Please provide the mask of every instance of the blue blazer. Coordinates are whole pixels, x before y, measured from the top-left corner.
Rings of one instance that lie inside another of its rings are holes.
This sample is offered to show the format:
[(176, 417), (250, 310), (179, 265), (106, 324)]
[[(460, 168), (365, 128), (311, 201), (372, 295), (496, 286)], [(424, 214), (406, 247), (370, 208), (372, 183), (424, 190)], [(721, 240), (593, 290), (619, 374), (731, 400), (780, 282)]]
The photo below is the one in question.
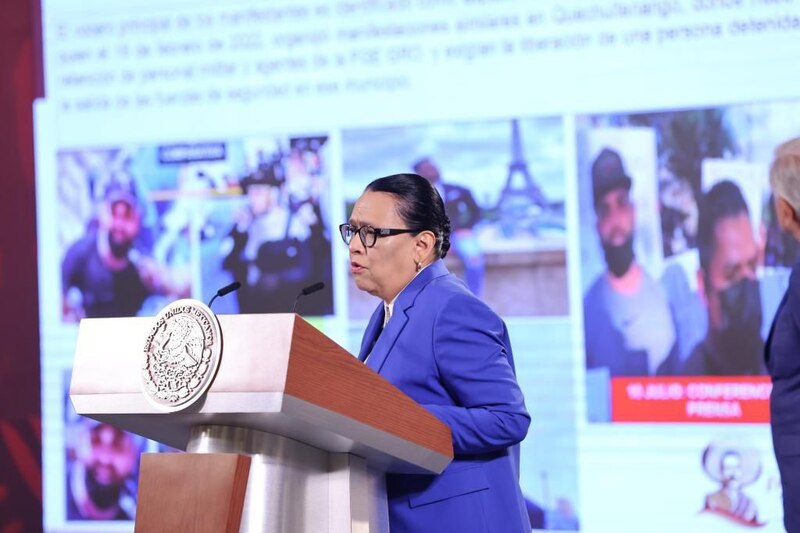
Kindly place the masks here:
[(800, 477), (800, 261), (793, 268), (787, 290), (775, 316), (765, 347), (766, 365), (773, 382), (770, 401), (771, 425), (774, 449), (783, 487), (784, 523), (787, 531), (800, 531), (800, 486), (797, 482)]
[(437, 260), (417, 275), (395, 300), (391, 319), (383, 330), (384, 309), (382, 302), (372, 315), (363, 338), (359, 358), (449, 426), (452, 433), (455, 460), (439, 475), (386, 474), (390, 526), (392, 533), (459, 532), (529, 533), (531, 528), (519, 484), (519, 443), (526, 436), (530, 421), (516, 377), (510, 342), (505, 324), (492, 310), (470, 292), (462, 282), (449, 272), (441, 260)]

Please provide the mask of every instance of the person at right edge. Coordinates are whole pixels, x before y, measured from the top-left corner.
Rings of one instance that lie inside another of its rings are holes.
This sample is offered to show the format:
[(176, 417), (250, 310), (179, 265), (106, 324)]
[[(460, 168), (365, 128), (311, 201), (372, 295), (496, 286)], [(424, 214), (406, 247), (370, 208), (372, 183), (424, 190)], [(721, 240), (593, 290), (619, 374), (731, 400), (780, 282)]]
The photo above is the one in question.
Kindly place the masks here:
[[(800, 532), (800, 262), (794, 262), (788, 288), (779, 306), (765, 345), (765, 362), (773, 383), (770, 401), (771, 425), (774, 449), (780, 473), (783, 493), (784, 524), (788, 533)], [(800, 242), (800, 138), (796, 138), (777, 147), (770, 172), (770, 182), (774, 197), (776, 213), (781, 230)]]

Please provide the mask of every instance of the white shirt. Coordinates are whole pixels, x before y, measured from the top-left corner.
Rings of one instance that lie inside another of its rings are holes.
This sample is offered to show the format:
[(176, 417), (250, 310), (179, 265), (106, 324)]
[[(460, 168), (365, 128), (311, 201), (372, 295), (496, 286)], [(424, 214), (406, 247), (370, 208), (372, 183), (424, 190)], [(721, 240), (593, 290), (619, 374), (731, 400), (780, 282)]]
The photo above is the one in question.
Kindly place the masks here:
[(394, 304), (398, 297), (408, 286), (418, 274), (430, 265), (426, 265), (419, 270), (419, 271), (415, 273), (414, 277), (404, 286), (392, 300), (388, 303), (384, 301), (384, 311), (385, 315), (384, 318), (383, 327), (385, 328), (393, 313), (393, 308)]
[[(398, 293), (393, 299), (389, 302), (384, 301), (384, 315), (383, 328), (385, 328), (393, 313), (393, 307), (395, 302), (397, 298), (413, 280), (413, 279), (429, 265), (426, 265), (420, 269), (415, 275)], [(364, 364), (371, 354), (371, 350), (367, 355), (364, 360)]]

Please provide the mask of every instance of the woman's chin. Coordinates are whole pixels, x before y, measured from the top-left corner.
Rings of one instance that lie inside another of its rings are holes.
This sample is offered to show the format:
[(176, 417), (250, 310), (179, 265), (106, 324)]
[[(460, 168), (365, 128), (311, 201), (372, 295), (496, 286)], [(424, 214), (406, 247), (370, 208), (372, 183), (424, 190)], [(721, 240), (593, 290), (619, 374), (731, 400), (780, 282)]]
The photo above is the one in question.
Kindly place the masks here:
[(354, 274), (353, 277), (356, 287), (360, 290), (371, 294), (374, 289), (374, 284), (368, 282), (370, 281), (365, 279), (362, 275)]
[(378, 289), (375, 285), (368, 280), (366, 280), (356, 277), (355, 282), (358, 289), (371, 295), (376, 297), (380, 297)]

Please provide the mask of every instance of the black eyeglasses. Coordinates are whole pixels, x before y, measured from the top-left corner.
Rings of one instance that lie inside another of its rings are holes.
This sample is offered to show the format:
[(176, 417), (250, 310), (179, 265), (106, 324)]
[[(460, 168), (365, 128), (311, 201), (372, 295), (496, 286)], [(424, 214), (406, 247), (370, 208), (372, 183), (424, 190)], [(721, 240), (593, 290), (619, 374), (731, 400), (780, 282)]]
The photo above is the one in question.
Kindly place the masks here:
[(339, 226), (341, 236), (344, 242), (349, 245), (353, 236), (357, 233), (363, 245), (367, 248), (374, 246), (378, 238), (407, 233), (418, 233), (422, 230), (410, 229), (401, 229), (375, 228), (369, 225), (365, 225), (360, 227), (354, 227), (348, 223), (344, 223)]

